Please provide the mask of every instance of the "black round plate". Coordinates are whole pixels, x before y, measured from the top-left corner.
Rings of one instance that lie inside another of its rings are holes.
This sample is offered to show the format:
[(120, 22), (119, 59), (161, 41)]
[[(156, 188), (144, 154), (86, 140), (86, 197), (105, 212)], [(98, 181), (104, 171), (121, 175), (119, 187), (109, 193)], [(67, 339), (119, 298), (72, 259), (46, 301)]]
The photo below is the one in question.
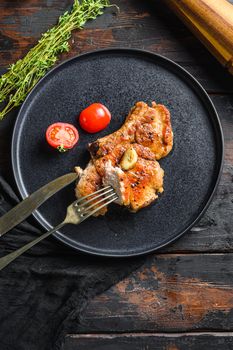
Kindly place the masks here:
[[(170, 111), (174, 135), (174, 147), (172, 152), (159, 162), (165, 171), (164, 193), (154, 204), (134, 214), (119, 206), (113, 204), (105, 217), (91, 218), (78, 226), (68, 225), (55, 234), (60, 241), (78, 250), (96, 255), (124, 257), (144, 254), (162, 247), (175, 240), (191, 228), (201, 216), (209, 204), (218, 182), (222, 166), (223, 152), (223, 138), (220, 124), (215, 108), (202, 87), (189, 73), (173, 62), (161, 56), (140, 50), (118, 49), (111, 49), (88, 53), (69, 60), (53, 69), (36, 86), (26, 99), (19, 113), (15, 126), (12, 144), (12, 158), (14, 175), (19, 190), (23, 198), (51, 180), (71, 171), (75, 165), (85, 166), (90, 158), (86, 148), (88, 143), (119, 128), (124, 121), (127, 114), (136, 101), (144, 101), (149, 103), (153, 100), (168, 107)], [(63, 218), (67, 207), (74, 199), (74, 183), (54, 196), (33, 213), (44, 228), (49, 229), (60, 222)], [(57, 121), (69, 122), (77, 126), (80, 133), (79, 145), (65, 154), (60, 154), (48, 146), (45, 140), (45, 132), (48, 126)], [(101, 102), (109, 108), (112, 114), (112, 120), (108, 128), (100, 133), (92, 135), (84, 132), (78, 125), (77, 118), (81, 110), (94, 102)]]

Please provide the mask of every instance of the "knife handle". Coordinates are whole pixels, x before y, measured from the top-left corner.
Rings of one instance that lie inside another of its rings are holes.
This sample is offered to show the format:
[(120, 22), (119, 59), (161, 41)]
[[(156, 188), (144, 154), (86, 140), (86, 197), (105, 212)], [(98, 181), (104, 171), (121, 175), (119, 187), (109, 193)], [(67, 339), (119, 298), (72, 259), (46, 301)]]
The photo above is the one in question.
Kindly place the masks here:
[(37, 208), (49, 198), (57, 192), (74, 181), (78, 178), (78, 173), (69, 173), (58, 178), (45, 185), (33, 193), (1, 217), (0, 218), (0, 237), (17, 225), (25, 219)]

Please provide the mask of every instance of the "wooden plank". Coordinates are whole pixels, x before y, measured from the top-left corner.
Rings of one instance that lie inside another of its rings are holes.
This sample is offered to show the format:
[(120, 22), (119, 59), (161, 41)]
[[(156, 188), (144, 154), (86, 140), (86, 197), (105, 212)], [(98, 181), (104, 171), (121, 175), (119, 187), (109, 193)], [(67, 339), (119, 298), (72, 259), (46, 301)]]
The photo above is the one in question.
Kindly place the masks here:
[(87, 350), (91, 349), (100, 350), (175, 350), (204, 350), (208, 349), (215, 350), (229, 350), (233, 348), (233, 333), (208, 333), (210, 334), (202, 333), (196, 334), (117, 334), (109, 334), (71, 335), (67, 336), (62, 350)]
[(186, 332), (194, 330), (199, 331), (211, 331), (216, 330), (233, 331), (233, 254), (159, 254), (149, 258), (144, 266), (126, 279), (91, 301), (83, 315), (78, 328), (78, 333), (134, 332)]
[[(230, 76), (181, 22), (165, 5), (161, 0), (152, 1), (128, 0), (118, 0), (114, 1), (120, 8), (120, 13), (113, 7), (106, 10), (104, 15), (89, 23), (84, 30), (74, 33), (72, 41), (72, 49), (69, 54), (62, 55), (62, 60), (80, 53), (100, 48), (115, 47), (133, 47), (146, 49), (166, 56), (179, 63), (197, 78), (209, 92), (233, 92), (232, 81)], [(9, 6), (9, 1), (5, 0), (0, 2), (0, 66), (4, 67), (26, 54), (29, 48), (34, 45), (42, 33), (56, 23), (58, 16), (72, 4), (72, 0), (62, 2), (58, 0), (42, 1), (32, 0), (26, 3), (14, 1)]]

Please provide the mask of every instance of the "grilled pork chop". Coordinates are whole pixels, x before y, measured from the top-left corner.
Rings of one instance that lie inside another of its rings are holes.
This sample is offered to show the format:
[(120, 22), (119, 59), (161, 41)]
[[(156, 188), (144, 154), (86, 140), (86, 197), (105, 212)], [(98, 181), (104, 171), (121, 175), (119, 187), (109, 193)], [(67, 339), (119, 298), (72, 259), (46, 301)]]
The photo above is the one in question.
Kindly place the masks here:
[(164, 171), (156, 160), (150, 160), (140, 157), (138, 157), (134, 166), (128, 170), (123, 170), (122, 167), (112, 165), (110, 160), (105, 164), (105, 174), (103, 177), (103, 185), (111, 185), (115, 190), (118, 196), (116, 203), (126, 206), (132, 211), (135, 212), (144, 207), (147, 206), (158, 197), (158, 193), (163, 193), (163, 181)]
[[(136, 211), (148, 205), (158, 197), (158, 193), (163, 192), (163, 180), (164, 172), (157, 161), (159, 159), (166, 156), (171, 150), (173, 145), (173, 135), (170, 120), (170, 114), (166, 107), (153, 102), (151, 108), (145, 102), (138, 102), (132, 109), (122, 127), (115, 132), (100, 139), (89, 145), (89, 149), (92, 158), (84, 172), (80, 168), (76, 168), (80, 175), (80, 179), (77, 185), (76, 192), (77, 197), (83, 196), (94, 192), (104, 185), (111, 185), (115, 190), (118, 195), (118, 204), (128, 206), (132, 211)], [(95, 215), (104, 215), (107, 209), (103, 208)]]
[(89, 145), (89, 149), (93, 159), (97, 159), (107, 154), (111, 154), (115, 147), (120, 144), (137, 143), (150, 149), (154, 154), (157, 160), (166, 156), (171, 151), (173, 144), (173, 134), (170, 119), (170, 114), (168, 110), (165, 106), (152, 102), (152, 107), (149, 107), (145, 102), (137, 102), (130, 112), (121, 128), (115, 132), (100, 139)]

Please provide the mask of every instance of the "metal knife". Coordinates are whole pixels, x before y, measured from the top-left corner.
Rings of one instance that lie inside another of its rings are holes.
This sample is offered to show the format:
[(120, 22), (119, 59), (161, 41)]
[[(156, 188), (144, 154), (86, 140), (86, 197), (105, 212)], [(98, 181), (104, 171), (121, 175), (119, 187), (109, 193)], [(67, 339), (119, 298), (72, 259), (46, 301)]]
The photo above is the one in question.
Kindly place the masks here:
[(37, 208), (44, 202), (53, 195), (60, 190), (74, 181), (78, 178), (78, 174), (74, 173), (69, 173), (62, 176), (50, 182), (39, 189), (26, 198), (21, 202), (0, 218), (0, 237), (10, 230), (26, 218)]

